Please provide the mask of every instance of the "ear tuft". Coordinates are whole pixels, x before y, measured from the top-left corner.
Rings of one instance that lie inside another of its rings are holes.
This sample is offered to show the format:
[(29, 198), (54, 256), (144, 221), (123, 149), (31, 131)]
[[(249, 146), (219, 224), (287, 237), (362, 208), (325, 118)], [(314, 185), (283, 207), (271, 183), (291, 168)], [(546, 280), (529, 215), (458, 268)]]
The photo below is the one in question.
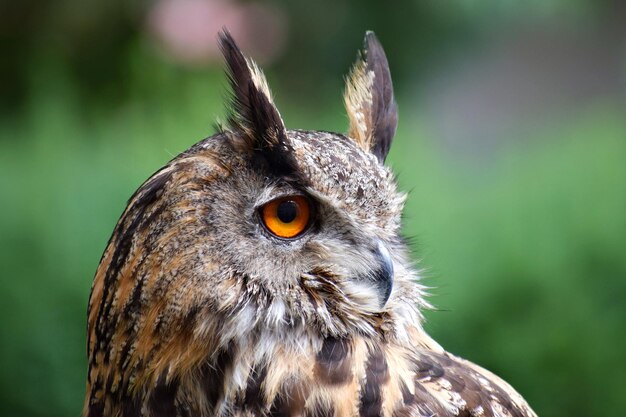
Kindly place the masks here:
[(387, 59), (382, 46), (372, 31), (368, 31), (365, 36), (364, 49), (359, 55), (346, 81), (344, 100), (350, 123), (349, 134), (361, 148), (374, 154), (382, 164), (388, 154), (397, 125), (397, 107), (394, 97), (391, 77)]
[(232, 93), (231, 106), (228, 122), (229, 129), (233, 130), (237, 136), (242, 138), (244, 147), (262, 157), (268, 162), (271, 169), (283, 174), (292, 173), (297, 169), (290, 145), (288, 144), (286, 130), (282, 119), (272, 100), (271, 94), (264, 74), (252, 60), (244, 56), (227, 30), (222, 30), (219, 35), (219, 44), (227, 65), (227, 74), (230, 84)]

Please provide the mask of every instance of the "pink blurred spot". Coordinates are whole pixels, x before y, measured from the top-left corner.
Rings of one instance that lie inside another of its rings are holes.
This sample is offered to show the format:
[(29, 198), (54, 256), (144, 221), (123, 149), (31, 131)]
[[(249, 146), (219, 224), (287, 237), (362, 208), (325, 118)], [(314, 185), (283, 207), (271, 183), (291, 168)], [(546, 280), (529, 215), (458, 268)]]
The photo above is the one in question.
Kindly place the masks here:
[(217, 44), (217, 33), (224, 27), (228, 29), (243, 50), (254, 56), (255, 60), (262, 62), (270, 61), (281, 52), (285, 39), (285, 20), (282, 11), (269, 5), (257, 3), (240, 4), (226, 0), (158, 0), (148, 14), (147, 24), (149, 31), (161, 47), (167, 56), (179, 63), (188, 65), (199, 66), (222, 60)]

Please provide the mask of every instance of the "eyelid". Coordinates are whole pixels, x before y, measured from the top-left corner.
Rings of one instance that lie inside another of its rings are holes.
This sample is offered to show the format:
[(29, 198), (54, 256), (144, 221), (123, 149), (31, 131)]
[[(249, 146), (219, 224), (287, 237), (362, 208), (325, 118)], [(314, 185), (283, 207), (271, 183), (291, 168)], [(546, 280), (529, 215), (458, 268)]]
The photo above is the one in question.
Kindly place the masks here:
[(269, 193), (262, 195), (258, 200), (254, 207), (255, 211), (259, 210), (264, 206), (268, 204), (273, 201), (284, 198), (291, 197), (303, 197), (307, 199), (312, 204), (315, 200), (308, 195), (308, 194), (301, 191), (292, 189), (288, 189), (278, 190), (274, 189)]

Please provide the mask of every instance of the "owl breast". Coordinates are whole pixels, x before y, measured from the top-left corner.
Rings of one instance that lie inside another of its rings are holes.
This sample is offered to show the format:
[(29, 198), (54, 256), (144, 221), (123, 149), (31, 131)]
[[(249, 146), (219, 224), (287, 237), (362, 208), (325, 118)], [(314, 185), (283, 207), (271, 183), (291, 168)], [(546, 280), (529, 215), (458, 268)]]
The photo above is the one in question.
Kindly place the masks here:
[(193, 402), (184, 407), (197, 410), (198, 415), (233, 416), (306, 416), (365, 417), (388, 416), (533, 416), (524, 401), (504, 382), (487, 371), (448, 354), (427, 338), (417, 339), (412, 347), (361, 337), (310, 339), (276, 341), (275, 334), (249, 338), (249, 342), (239, 345), (230, 345), (220, 352), (212, 364), (204, 368), (201, 374), (187, 382), (187, 387), (179, 386), (179, 400), (197, 397), (198, 387), (211, 388), (203, 393), (205, 400), (200, 404)]

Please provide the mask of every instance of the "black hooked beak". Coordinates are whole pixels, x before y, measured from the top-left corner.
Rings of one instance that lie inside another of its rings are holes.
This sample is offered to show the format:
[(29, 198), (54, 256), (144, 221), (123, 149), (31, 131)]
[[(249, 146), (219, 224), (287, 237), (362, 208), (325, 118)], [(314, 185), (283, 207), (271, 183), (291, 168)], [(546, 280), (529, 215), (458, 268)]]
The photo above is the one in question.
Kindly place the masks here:
[(390, 253), (382, 242), (378, 241), (377, 247), (374, 251), (374, 255), (378, 262), (378, 268), (373, 271), (372, 276), (375, 285), (378, 287), (380, 299), (380, 307), (382, 308), (387, 302), (390, 296), (393, 287), (394, 269)]

